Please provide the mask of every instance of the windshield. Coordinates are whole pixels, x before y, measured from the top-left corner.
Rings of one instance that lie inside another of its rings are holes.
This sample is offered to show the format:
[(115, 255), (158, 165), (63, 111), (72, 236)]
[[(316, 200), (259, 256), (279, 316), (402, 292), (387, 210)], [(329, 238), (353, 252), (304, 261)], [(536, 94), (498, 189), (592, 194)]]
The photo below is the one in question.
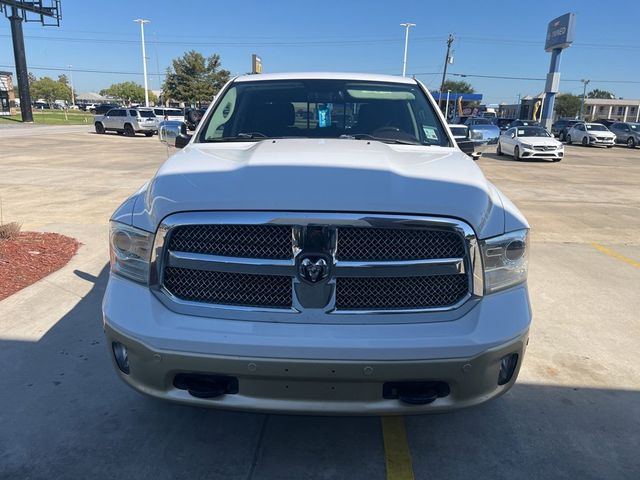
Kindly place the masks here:
[(586, 126), (587, 130), (592, 131), (605, 131), (609, 130), (603, 125), (597, 124), (586, 124)]
[(360, 81), (334, 80), (275, 80), (271, 81), (237, 82), (228, 89), (206, 121), (199, 140), (203, 142), (245, 141), (269, 138), (349, 138), (421, 145), (450, 145), (447, 135), (433, 108), (418, 85)]
[(151, 118), (155, 117), (154, 111), (150, 110), (139, 110), (138, 112), (140, 116), (140, 117), (147, 118)]
[(168, 116), (183, 116), (183, 114), (181, 110), (177, 109), (165, 109), (164, 114)]
[(518, 129), (518, 137), (550, 137), (549, 133), (543, 128), (539, 127), (523, 127)]
[(472, 124), (477, 125), (492, 125), (493, 123), (491, 120), (483, 118), (477, 118), (479, 119), (474, 119), (472, 120)]

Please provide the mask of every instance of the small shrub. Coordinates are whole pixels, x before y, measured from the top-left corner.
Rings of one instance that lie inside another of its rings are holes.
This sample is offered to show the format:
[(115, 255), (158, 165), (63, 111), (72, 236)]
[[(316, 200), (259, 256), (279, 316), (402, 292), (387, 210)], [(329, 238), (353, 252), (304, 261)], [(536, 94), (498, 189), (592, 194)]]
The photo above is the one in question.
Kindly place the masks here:
[(7, 240), (16, 238), (19, 234), (21, 229), (21, 224), (17, 222), (11, 222), (6, 224), (0, 224), (0, 240)]

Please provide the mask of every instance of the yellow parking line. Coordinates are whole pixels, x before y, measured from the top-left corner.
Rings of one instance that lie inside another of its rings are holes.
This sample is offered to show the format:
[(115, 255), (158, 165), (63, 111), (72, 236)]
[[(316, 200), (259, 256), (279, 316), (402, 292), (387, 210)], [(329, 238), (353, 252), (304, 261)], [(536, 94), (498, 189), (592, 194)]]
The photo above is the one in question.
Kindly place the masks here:
[(410, 451), (408, 445), (405, 427), (404, 418), (400, 416), (392, 417), (381, 417), (385, 453), (385, 457), (387, 480), (414, 480), (414, 475)]
[(640, 268), (640, 262), (636, 261), (608, 248), (596, 243), (591, 243), (592, 247), (607, 255), (622, 261), (636, 268)]

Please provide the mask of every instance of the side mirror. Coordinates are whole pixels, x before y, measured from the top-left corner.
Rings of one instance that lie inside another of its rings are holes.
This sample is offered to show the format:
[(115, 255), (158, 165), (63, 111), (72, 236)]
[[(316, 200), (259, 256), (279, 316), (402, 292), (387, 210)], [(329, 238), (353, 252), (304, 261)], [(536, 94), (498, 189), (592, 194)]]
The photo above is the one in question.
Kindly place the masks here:
[(516, 138), (514, 137), (516, 136), (515, 133), (513, 133), (509, 136), (512, 138)]
[(179, 121), (161, 121), (158, 126), (158, 137), (160, 141), (168, 146), (179, 148), (182, 148), (188, 144), (192, 136), (187, 134), (187, 128), (186, 123)]

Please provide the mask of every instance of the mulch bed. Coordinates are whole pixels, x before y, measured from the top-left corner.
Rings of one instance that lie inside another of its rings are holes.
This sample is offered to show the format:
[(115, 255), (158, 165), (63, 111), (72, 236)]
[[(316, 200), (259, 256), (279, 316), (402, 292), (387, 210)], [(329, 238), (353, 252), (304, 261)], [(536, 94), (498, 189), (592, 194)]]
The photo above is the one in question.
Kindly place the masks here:
[(75, 239), (54, 233), (22, 232), (15, 239), (0, 240), (0, 300), (1, 300), (30, 285), (66, 265), (78, 250), (80, 243)]

